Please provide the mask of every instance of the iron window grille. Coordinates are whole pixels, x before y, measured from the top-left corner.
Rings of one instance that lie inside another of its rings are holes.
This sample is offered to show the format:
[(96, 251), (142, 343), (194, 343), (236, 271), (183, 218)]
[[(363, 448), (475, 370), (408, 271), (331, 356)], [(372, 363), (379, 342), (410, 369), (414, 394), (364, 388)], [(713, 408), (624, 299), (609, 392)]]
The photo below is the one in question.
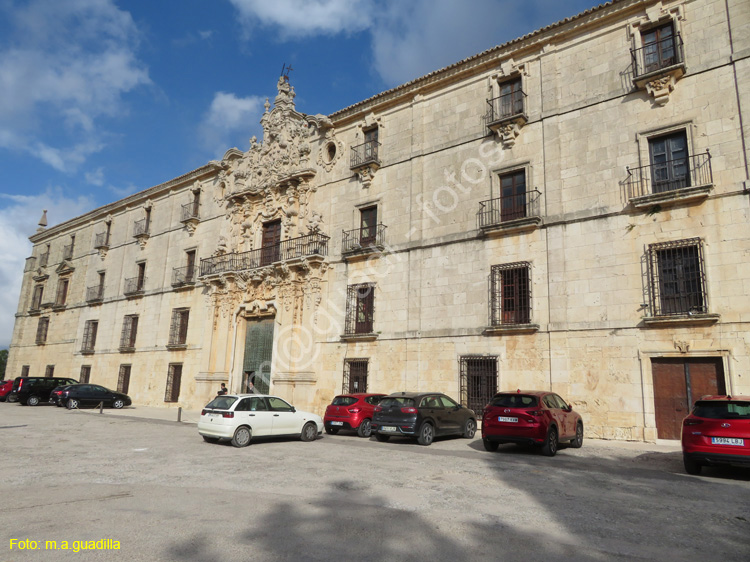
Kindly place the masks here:
[(183, 365), (175, 363), (169, 365), (164, 400), (166, 402), (178, 402), (179, 398)]
[(345, 360), (344, 365), (342, 387), (342, 393), (360, 393), (367, 392), (368, 364), (368, 359), (351, 359)]
[(79, 383), (89, 383), (90, 381), (91, 365), (82, 365), (79, 377)]
[(131, 372), (131, 365), (121, 365), (119, 371), (118, 376), (117, 391), (122, 393), (127, 394), (129, 389), (130, 376)]
[(54, 372), (55, 366), (53, 365), (47, 365), (45, 369), (45, 377), (46, 377), (50, 378), (54, 376)]
[(95, 348), (98, 326), (98, 321), (94, 320), (90, 320), (85, 323), (81, 353), (93, 353)]
[(474, 411), (479, 417), (492, 397), (497, 392), (498, 384), (498, 377), (497, 356), (470, 356), (460, 357), (460, 391), (461, 403)]
[(526, 262), (518, 262), (509, 264), (492, 266), (489, 287), (489, 314), (491, 326), (526, 324), (531, 322), (531, 293), (530, 264)]
[(170, 346), (186, 346), (189, 315), (189, 308), (182, 308), (180, 309), (173, 309), (170, 328), (169, 343)]
[(124, 319), (120, 342), (120, 351), (134, 351), (139, 317), (138, 315), (126, 315)]
[(48, 333), (49, 321), (49, 317), (41, 317), (38, 321), (35, 344), (40, 345), (46, 343)]
[(682, 240), (648, 245), (647, 259), (649, 286), (649, 296), (652, 314), (656, 316), (683, 315), (708, 313), (708, 302), (705, 289), (706, 285), (702, 240), (698, 238)]
[(373, 332), (374, 316), (374, 294), (375, 284), (366, 283), (366, 284), (351, 285), (347, 287), (347, 306), (346, 313), (345, 334), (368, 334)]

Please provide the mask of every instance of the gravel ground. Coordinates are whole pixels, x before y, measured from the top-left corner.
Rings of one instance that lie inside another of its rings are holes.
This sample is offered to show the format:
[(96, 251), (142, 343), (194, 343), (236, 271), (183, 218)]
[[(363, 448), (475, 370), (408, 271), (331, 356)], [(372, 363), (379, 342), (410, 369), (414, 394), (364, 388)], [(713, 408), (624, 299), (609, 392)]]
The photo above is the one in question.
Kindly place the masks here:
[[(117, 415), (0, 403), (0, 433), (3, 443), (0, 528), (0, 562), (42, 560), (214, 561), (253, 560), (524, 560), (750, 560), (750, 470), (731, 468), (707, 469), (700, 478), (684, 474), (678, 445), (585, 441), (582, 449), (563, 448), (553, 459), (508, 444), (497, 453), (485, 453), (480, 439), (441, 438), (427, 448), (396, 437), (386, 444), (349, 435), (326, 436), (312, 443), (281, 439), (255, 442), (245, 449), (204, 443), (193, 424), (131, 416), (125, 410)], [(120, 549), (73, 551), (74, 541), (119, 540)], [(11, 539), (40, 541), (36, 550), (11, 548)], [(58, 550), (47, 549), (44, 541), (58, 541)], [(68, 540), (69, 550), (59, 549)]]

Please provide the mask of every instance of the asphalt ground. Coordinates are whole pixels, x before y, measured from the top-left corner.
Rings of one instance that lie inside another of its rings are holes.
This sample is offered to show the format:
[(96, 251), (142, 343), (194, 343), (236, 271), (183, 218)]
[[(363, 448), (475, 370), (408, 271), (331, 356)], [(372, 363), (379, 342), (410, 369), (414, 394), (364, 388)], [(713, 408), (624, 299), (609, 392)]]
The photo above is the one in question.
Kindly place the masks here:
[(352, 434), (327, 435), (312, 443), (283, 439), (258, 441), (243, 449), (204, 443), (192, 422), (198, 413), (188, 411), (177, 424), (175, 410), (148, 408), (70, 411), (49, 406), (28, 407), (0, 402), (0, 561), (71, 560), (184, 561), (285, 560), (514, 561), (599, 560), (750, 560), (750, 469), (710, 468), (700, 478), (684, 474), (679, 446), (672, 442), (655, 444), (585, 440), (582, 449), (562, 448), (554, 459), (507, 444), (497, 453), (485, 452), (480, 439), (443, 438), (426, 448), (397, 437), (386, 443), (361, 439)]

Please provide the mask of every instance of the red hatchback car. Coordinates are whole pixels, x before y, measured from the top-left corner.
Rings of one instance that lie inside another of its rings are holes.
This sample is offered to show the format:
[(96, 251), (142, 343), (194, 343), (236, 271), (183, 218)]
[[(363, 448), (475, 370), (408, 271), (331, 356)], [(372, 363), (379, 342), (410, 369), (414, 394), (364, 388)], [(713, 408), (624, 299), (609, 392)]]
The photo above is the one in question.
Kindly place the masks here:
[(720, 396), (705, 396), (696, 402), (692, 411), (683, 421), (681, 438), (684, 464), (687, 473), (695, 475), (700, 474), (703, 465), (725, 464), (750, 466), (750, 396)]
[(0, 381), (0, 401), (5, 401), (7, 396), (12, 390), (13, 383), (12, 379), (7, 381)]
[(512, 443), (541, 446), (542, 453), (547, 456), (555, 456), (560, 441), (569, 441), (572, 447), (578, 448), (582, 446), (584, 433), (583, 423), (580, 415), (557, 394), (544, 391), (519, 391), (513, 392), (502, 392), (495, 395), (484, 410), (482, 426), (483, 443), (487, 451), (496, 451), (499, 444)]
[(369, 393), (353, 393), (336, 396), (326, 410), (324, 418), (325, 431), (329, 434), (336, 435), (340, 429), (356, 430), (359, 436), (369, 438), (371, 434), (371, 422), (374, 408), (385, 394)]

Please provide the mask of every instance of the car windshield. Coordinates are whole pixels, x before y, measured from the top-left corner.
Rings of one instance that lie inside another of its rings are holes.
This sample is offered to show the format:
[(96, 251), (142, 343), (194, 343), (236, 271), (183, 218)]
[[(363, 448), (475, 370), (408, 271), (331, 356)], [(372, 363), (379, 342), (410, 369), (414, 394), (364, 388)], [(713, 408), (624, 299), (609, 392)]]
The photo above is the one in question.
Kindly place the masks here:
[(750, 402), (744, 401), (728, 401), (724, 402), (712, 401), (700, 401), (696, 403), (693, 414), (699, 417), (713, 419), (750, 419)]
[(519, 408), (534, 407), (538, 405), (537, 397), (529, 395), (519, 394), (504, 394), (495, 396), (490, 403), (490, 406), (510, 408)]
[(357, 398), (349, 396), (337, 396), (332, 400), (332, 405), (337, 406), (348, 406), (354, 404), (359, 400)]
[(238, 397), (230, 396), (219, 396), (214, 398), (210, 403), (206, 405), (205, 409), (211, 409), (228, 410), (236, 401)]
[(382, 407), (388, 408), (389, 407), (413, 407), (415, 403), (414, 399), (409, 397), (386, 397), (381, 400), (379, 404)]

